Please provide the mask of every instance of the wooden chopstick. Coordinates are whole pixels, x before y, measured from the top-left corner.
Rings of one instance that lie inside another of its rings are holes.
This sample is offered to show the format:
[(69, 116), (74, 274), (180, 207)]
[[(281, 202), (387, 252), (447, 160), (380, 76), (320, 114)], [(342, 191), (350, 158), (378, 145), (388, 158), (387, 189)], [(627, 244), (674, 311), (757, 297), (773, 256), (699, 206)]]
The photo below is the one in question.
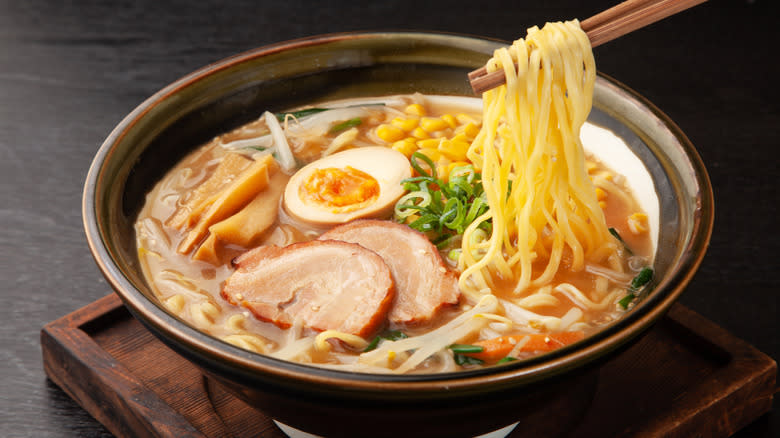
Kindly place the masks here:
[(708, 0), (659, 0), (661, 1), (649, 2), (644, 6), (629, 12), (623, 15), (615, 17), (598, 25), (586, 32), (593, 48), (638, 29), (656, 22), (687, 9), (707, 1)]
[(586, 33), (591, 30), (597, 27), (648, 6), (657, 2), (659, 0), (626, 0), (581, 22), (580, 26)]
[[(596, 47), (633, 31), (661, 20), (667, 17), (702, 3), (708, 0), (627, 0), (611, 8), (582, 21), (580, 25), (590, 40), (592, 47)], [(469, 73), (468, 75), (472, 88), (477, 95), (505, 83), (506, 79), (501, 69), (489, 74), (484, 66)]]
[[(659, 1), (660, 0), (626, 0), (608, 9), (580, 22), (581, 28), (587, 33), (599, 26), (621, 17), (629, 13), (634, 12), (642, 8)], [(484, 66), (469, 73), (468, 76), (470, 81), (487, 74), (487, 68)], [(503, 83), (503, 82), (496, 84), (493, 88)], [(592, 42), (590, 46), (594, 47)]]

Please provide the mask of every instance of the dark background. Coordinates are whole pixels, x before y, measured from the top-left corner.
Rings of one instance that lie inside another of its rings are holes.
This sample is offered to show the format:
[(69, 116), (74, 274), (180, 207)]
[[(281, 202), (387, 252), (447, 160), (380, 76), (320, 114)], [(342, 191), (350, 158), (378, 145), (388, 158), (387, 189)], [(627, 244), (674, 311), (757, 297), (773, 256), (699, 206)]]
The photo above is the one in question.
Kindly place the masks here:
[[(112, 128), (141, 101), (168, 83), (205, 64), (262, 45), (315, 34), (356, 30), (428, 30), (465, 33), (512, 40), (524, 35), (526, 27), (552, 20), (588, 17), (610, 6), (614, 1), (383, 1), (379, 2), (278, 0), (237, 2), (140, 0), (107, 2), (89, 1), (0, 0), (0, 231), (2, 298), (0, 305), (0, 436), (50, 437), (69, 436), (102, 437), (110, 434), (44, 376), (38, 333), (43, 325), (110, 293), (85, 244), (80, 215), (81, 189), (91, 158)], [(777, 87), (780, 32), (776, 19), (776, 1), (715, 0), (595, 49), (598, 68), (641, 93), (677, 122), (698, 149), (710, 173), (715, 193), (716, 217), (711, 246), (698, 273), (680, 301), (776, 359), (780, 358), (777, 318), (779, 231), (776, 173), (780, 140), (780, 94)], [(739, 433), (739, 437), (780, 437), (780, 413), (776, 409)]]

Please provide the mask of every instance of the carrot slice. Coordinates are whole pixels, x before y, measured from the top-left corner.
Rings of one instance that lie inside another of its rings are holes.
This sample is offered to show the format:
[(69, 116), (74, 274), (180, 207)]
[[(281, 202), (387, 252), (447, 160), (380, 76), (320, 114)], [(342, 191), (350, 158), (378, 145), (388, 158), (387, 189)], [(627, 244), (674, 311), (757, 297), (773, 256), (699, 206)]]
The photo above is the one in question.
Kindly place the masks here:
[(480, 359), (487, 362), (491, 362), (499, 360), (507, 356), (517, 344), (526, 337), (530, 339), (518, 350), (524, 352), (548, 352), (583, 339), (585, 333), (581, 331), (574, 331), (545, 334), (540, 333), (534, 334), (528, 334), (508, 335), (477, 342), (472, 345), (482, 346), (484, 351), (476, 353), (464, 353), (464, 355)]

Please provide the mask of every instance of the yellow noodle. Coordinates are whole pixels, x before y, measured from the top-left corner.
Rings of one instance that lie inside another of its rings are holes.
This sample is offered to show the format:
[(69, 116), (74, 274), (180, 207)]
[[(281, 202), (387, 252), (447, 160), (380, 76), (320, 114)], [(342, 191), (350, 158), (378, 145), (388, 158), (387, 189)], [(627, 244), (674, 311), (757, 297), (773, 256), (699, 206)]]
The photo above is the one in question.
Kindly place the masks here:
[[(543, 29), (530, 28), (526, 38), (514, 42), (512, 46), (497, 50), (487, 65), (488, 71), (504, 70), (507, 84), (483, 93), (483, 121), (481, 130), (468, 151), (468, 157), (480, 170), (490, 210), (466, 229), (462, 243), (460, 287), (471, 297), (492, 286), (497, 278), (514, 280), (516, 293), (550, 283), (560, 267), (563, 255), (571, 254), (571, 270), (580, 272), (588, 262), (601, 263), (616, 251), (585, 165), (585, 156), (580, 139), (580, 129), (590, 112), (596, 73), (590, 42), (575, 20), (564, 23), (547, 23)], [(475, 245), (471, 237), (482, 221), (492, 221), (492, 232), (484, 245)], [(547, 262), (542, 272), (535, 275), (531, 264), (538, 258)], [(474, 257), (474, 249), (482, 249), (481, 257)]]
[(204, 301), (199, 303), (192, 303), (190, 306), (190, 313), (195, 325), (204, 330), (210, 329), (222, 311), (217, 305), (209, 301)]
[(532, 308), (550, 306), (556, 306), (560, 304), (559, 299), (551, 295), (543, 293), (534, 293), (517, 301), (518, 305), (525, 308)]
[(223, 337), (222, 340), (238, 347), (258, 353), (266, 353), (268, 350), (268, 344), (260, 337), (248, 334), (234, 334)]
[(230, 331), (234, 333), (241, 332), (245, 330), (246, 316), (240, 313), (239, 314), (235, 314), (229, 317), (226, 322), (226, 328)]
[(329, 351), (330, 349), (329, 339), (337, 339), (354, 348), (363, 350), (368, 346), (368, 342), (363, 338), (359, 336), (334, 330), (327, 330), (318, 334), (315, 339), (315, 348), (319, 351)]
[(603, 310), (613, 302), (614, 296), (614, 292), (607, 295), (606, 297), (602, 298), (600, 302), (595, 302), (589, 298), (581, 291), (573, 285), (566, 283), (562, 283), (553, 290), (557, 292), (562, 293), (571, 299), (576, 304), (585, 309), (592, 310)]

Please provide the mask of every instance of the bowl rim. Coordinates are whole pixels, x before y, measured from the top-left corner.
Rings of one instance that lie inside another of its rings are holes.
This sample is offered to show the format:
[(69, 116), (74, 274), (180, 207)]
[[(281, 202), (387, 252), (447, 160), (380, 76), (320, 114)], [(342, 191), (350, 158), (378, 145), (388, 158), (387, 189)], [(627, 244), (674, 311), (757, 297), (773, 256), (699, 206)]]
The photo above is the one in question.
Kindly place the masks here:
[(215, 359), (224, 366), (242, 375), (315, 386), (342, 389), (347, 387), (358, 392), (383, 392), (387, 390), (433, 394), (445, 388), (451, 391), (524, 385), (565, 373), (597, 359), (619, 348), (642, 333), (665, 314), (692, 278), (702, 261), (711, 236), (714, 219), (712, 186), (701, 158), (689, 139), (671, 119), (646, 98), (613, 78), (599, 72), (599, 76), (606, 85), (627, 95), (660, 121), (679, 140), (679, 145), (694, 171), (694, 177), (698, 184), (697, 211), (686, 252), (682, 265), (662, 283), (656, 285), (655, 292), (642, 302), (643, 312), (631, 312), (615, 323), (582, 341), (575, 346), (500, 367), (489, 367), (452, 373), (402, 375), (359, 373), (328, 369), (281, 360), (240, 349), (196, 329), (173, 317), (159, 305), (151, 301), (127, 279), (106, 248), (96, 211), (96, 189), (103, 165), (112, 155), (114, 146), (121, 142), (127, 132), (157, 105), (194, 83), (221, 71), (229, 69), (248, 61), (281, 52), (351, 39), (386, 39), (399, 37), (431, 39), (461, 39), (479, 43), (508, 44), (499, 40), (456, 33), (418, 31), (362, 31), (316, 35), (262, 46), (216, 61), (181, 77), (150, 96), (130, 112), (109, 134), (95, 155), (86, 177), (82, 201), (82, 218), (89, 248), (101, 272), (134, 316), (167, 342), (176, 344), (199, 356)]

